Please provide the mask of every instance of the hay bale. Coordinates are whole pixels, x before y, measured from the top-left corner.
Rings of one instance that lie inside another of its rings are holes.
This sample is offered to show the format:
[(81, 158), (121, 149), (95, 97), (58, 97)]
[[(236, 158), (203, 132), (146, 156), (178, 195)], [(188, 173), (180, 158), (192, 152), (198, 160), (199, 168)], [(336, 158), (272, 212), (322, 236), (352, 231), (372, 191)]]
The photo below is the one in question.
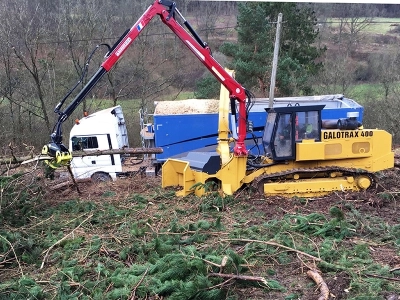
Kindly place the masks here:
[(155, 108), (155, 115), (169, 115), (190, 114), (199, 114), (214, 113), (218, 113), (219, 105), (219, 100), (211, 99), (186, 99), (188, 100), (164, 101), (158, 102)]

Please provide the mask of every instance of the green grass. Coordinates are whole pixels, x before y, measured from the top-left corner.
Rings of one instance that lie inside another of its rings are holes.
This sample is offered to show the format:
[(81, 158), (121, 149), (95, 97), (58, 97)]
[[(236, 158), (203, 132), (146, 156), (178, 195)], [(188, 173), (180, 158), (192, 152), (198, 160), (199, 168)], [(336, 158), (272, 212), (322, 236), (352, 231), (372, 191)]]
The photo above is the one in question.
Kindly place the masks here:
[(177, 100), (193, 99), (194, 97), (194, 92), (181, 92), (176, 99)]
[[(344, 94), (346, 97), (354, 100), (362, 106), (366, 100), (372, 100), (370, 99), (379, 100), (384, 100), (385, 94), (384, 88), (382, 84), (376, 83), (357, 83), (349, 86), (347, 90)], [(324, 94), (324, 90), (319, 87), (315, 87), (315, 94)], [(390, 93), (392, 93), (394, 88), (395, 89), (399, 90), (400, 86), (400, 82), (399, 84), (393, 84), (391, 87)], [(341, 88), (339, 85), (336, 89), (330, 88), (330, 90), (337, 90), (337, 93), (341, 93)]]
[(363, 106), (363, 102), (368, 99), (372, 99), (381, 100), (384, 98), (384, 91), (382, 85), (374, 83), (361, 83), (363, 84), (359, 84), (351, 86), (346, 94), (347, 97), (354, 100)]
[[(389, 25), (396, 23), (400, 23), (400, 18), (373, 18), (373, 21), (368, 25), (364, 28), (362, 32), (366, 33), (377, 34), (388, 34), (389, 32), (393, 27)], [(329, 26), (334, 28), (339, 26), (340, 19), (336, 18), (332, 18), (327, 20), (328, 22), (332, 22)], [(363, 21), (363, 18), (360, 18), (359, 21)]]
[(390, 30), (394, 29), (392, 28), (394, 27), (390, 25), (397, 23), (400, 27), (400, 18), (374, 18), (372, 23), (365, 28), (363, 32), (378, 34), (388, 34)]

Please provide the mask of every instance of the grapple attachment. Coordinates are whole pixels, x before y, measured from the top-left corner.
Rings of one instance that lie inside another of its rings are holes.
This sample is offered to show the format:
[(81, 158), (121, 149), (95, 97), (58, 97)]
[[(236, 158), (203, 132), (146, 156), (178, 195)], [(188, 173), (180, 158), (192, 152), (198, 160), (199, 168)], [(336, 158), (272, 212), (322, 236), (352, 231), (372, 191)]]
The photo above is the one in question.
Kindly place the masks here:
[(71, 152), (62, 144), (50, 143), (48, 144), (43, 146), (41, 154), (47, 157), (51, 157), (51, 159), (45, 160), (44, 161), (46, 164), (55, 169), (64, 166), (69, 166), (72, 159), (72, 155)]

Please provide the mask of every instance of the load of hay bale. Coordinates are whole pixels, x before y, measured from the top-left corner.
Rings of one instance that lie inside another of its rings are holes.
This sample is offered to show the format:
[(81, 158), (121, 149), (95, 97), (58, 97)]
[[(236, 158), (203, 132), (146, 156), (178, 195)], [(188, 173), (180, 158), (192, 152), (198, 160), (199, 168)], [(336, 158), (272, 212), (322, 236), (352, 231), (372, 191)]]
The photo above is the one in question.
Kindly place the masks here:
[(161, 101), (156, 104), (154, 115), (169, 115), (190, 114), (201, 114), (214, 113), (218, 113), (219, 105), (219, 100), (211, 99), (186, 99), (188, 100), (165, 101)]

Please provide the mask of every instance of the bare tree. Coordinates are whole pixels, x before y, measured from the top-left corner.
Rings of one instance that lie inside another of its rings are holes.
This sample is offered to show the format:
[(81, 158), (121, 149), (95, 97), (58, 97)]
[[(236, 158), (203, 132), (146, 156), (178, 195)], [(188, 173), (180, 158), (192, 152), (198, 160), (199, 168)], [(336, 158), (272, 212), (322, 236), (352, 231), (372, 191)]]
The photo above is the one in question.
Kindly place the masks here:
[(198, 29), (203, 35), (205, 43), (209, 41), (209, 36), (215, 31), (217, 20), (221, 18), (220, 10), (221, 2), (207, 2), (206, 4), (202, 4), (201, 9), (198, 9), (195, 14)]
[(362, 42), (364, 37), (362, 33), (364, 29), (372, 23), (374, 18), (374, 7), (369, 5), (361, 4), (334, 4), (332, 7), (332, 15), (336, 16), (338, 24), (333, 28), (337, 28), (337, 33), (335, 39), (339, 46), (340, 51), (346, 52), (350, 55), (356, 51), (358, 45)]
[(53, 85), (54, 61), (56, 54), (56, 49), (49, 49), (44, 46), (49, 36), (57, 38), (53, 31), (54, 27), (53, 16), (39, 4), (25, 0), (23, 1), (3, 1), (1, 5), (0, 14), (2, 21), (0, 25), (0, 35), (3, 42), (2, 61), (4, 68), (3, 75), (6, 79), (5, 97), (7, 97), (10, 113), (10, 117), (14, 132), (14, 138), (23, 136), (25, 132), (39, 132), (44, 130), (35, 130), (33, 126), (39, 121), (43, 122), (47, 131), (51, 129), (50, 120), (47, 112), (50, 90)]
[(384, 90), (385, 100), (387, 100), (390, 93), (394, 91), (394, 89), (398, 84), (399, 79), (400, 81), (400, 72), (398, 66), (400, 63), (400, 51), (391, 52), (372, 54), (369, 57), (369, 63), (372, 74), (372, 79), (381, 84)]
[[(6, 144), (10, 141), (21, 144), (25, 141), (31, 142), (40, 147), (47, 142), (57, 115), (53, 113), (53, 109), (57, 104), (81, 78), (78, 89), (84, 85), (103, 61), (107, 48), (100, 48), (93, 56), (87, 73), (85, 74), (86, 63), (96, 45), (104, 43), (114, 44), (125, 30), (133, 25), (151, 3), (147, 0), (133, 1), (125, 1), (117, 0), (113, 2), (89, 0), (57, 1), (42, 0), (5, 0), (0, 2), (0, 40), (0, 103), (4, 109), (0, 111), (1, 116), (0, 125), (2, 129), (2, 143)], [(88, 100), (83, 103), (83, 108), (98, 105), (98, 99), (103, 99), (113, 105), (128, 100), (138, 99), (141, 106), (152, 105), (152, 100), (163, 100), (166, 94), (175, 96), (186, 89), (192, 90), (198, 77), (204, 72), (204, 67), (169, 29), (156, 17), (143, 31), (124, 56), (102, 80), (92, 90)], [(210, 29), (218, 13), (207, 8), (213, 19), (203, 28)], [(186, 0), (179, 8), (181, 12), (188, 10), (192, 1)], [(209, 3), (199, 3), (199, 11), (203, 11)], [(217, 10), (223, 10), (224, 4), (213, 4)], [(196, 29), (203, 38), (209, 31), (204, 32)], [(77, 90), (70, 95), (76, 96)], [(230, 9), (236, 8), (231, 4)], [(68, 105), (71, 98), (64, 105)], [(98, 107), (91, 107), (92, 111)]]
[(366, 112), (364, 118), (363, 123), (366, 128), (379, 128), (387, 130), (388, 132), (392, 134), (394, 144), (400, 144), (400, 135), (398, 131), (400, 124), (398, 116), (400, 112), (398, 104), (400, 100), (400, 91), (393, 90), (395, 91), (385, 100), (381, 100), (379, 101), (375, 98), (367, 98), (363, 104)]
[[(64, 1), (60, 8), (60, 27), (64, 36), (66, 37), (66, 46), (67, 52), (73, 67), (74, 73), (69, 73), (65, 72), (66, 78), (63, 82), (64, 83), (65, 93), (69, 92), (74, 83), (80, 80), (80, 86), (78, 90), (82, 88), (87, 82), (92, 74), (98, 67), (107, 49), (104, 47), (100, 50), (101, 54), (91, 57), (92, 52), (102, 43), (108, 34), (110, 34), (110, 29), (111, 17), (109, 4), (103, 4), (93, 0), (87, 1), (77, 1), (73, 3), (70, 1)], [(87, 102), (83, 101), (82, 106), (82, 110), (87, 110)], [(90, 62), (90, 69), (88, 64), (88, 58), (94, 58)]]
[(324, 69), (315, 80), (316, 80), (323, 91), (323, 93), (328, 93), (332, 94), (339, 93), (346, 94), (348, 89), (354, 82), (355, 76), (354, 72), (355, 66), (355, 62), (345, 53), (339, 52), (335, 52), (326, 57), (324, 63)]

